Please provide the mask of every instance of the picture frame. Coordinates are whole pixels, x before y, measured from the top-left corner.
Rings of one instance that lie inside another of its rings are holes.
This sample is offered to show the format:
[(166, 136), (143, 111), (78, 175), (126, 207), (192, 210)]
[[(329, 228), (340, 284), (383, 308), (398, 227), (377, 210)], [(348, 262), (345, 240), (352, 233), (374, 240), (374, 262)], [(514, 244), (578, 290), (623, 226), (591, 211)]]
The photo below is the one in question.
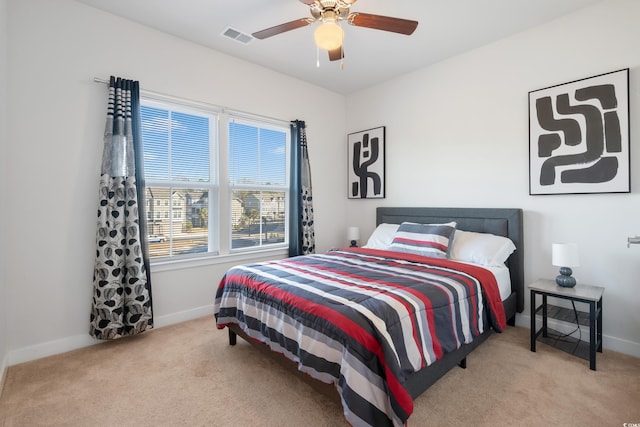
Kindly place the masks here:
[(385, 198), (385, 127), (383, 126), (348, 134), (347, 138), (348, 146), (348, 198), (353, 199), (362, 199)]
[(609, 193), (630, 193), (630, 177), (629, 68), (627, 68), (529, 92), (529, 195)]

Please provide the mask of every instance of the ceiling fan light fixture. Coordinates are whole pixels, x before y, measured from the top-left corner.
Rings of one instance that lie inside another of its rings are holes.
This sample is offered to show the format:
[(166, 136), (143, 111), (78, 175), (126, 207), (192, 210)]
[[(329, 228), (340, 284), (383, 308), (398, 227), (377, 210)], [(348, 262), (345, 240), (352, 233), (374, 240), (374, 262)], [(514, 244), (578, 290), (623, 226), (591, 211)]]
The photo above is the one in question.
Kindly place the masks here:
[(318, 53), (320, 49), (328, 51), (329, 61), (343, 61), (344, 57), (343, 43), (344, 39), (344, 33), (341, 23), (343, 21), (352, 26), (384, 31), (406, 35), (411, 35), (418, 26), (418, 21), (359, 12), (351, 12), (350, 7), (358, 0), (298, 0), (309, 7), (311, 17), (298, 19), (255, 32), (251, 35), (260, 40), (313, 24), (318, 25), (314, 33), (314, 37)]
[(339, 26), (335, 20), (331, 19), (325, 19), (322, 23), (315, 31), (314, 34), (316, 45), (321, 49), (329, 51), (339, 48), (342, 44), (344, 35), (343, 29)]

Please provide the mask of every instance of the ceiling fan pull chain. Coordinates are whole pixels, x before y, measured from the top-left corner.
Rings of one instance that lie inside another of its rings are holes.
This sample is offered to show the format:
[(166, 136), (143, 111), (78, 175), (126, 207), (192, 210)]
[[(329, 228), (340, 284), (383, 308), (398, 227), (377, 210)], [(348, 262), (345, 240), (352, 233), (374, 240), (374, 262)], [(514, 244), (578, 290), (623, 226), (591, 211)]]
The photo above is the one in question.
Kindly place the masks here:
[(320, 68), (319, 55), (319, 47), (316, 46), (316, 67), (319, 68)]
[(341, 71), (344, 70), (344, 31), (342, 34), (342, 40), (340, 48), (341, 50), (341, 56), (340, 67)]

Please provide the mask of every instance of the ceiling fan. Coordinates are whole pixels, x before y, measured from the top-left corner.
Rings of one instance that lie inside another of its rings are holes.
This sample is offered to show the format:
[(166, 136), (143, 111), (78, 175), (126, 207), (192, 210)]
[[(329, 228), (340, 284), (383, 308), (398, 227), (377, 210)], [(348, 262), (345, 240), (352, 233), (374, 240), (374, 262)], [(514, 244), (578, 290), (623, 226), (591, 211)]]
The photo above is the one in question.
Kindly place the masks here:
[(255, 32), (251, 35), (258, 39), (264, 39), (292, 30), (309, 25), (317, 21), (322, 22), (315, 31), (314, 35), (317, 46), (322, 49), (327, 50), (331, 61), (339, 60), (344, 58), (343, 39), (345, 34), (340, 26), (340, 21), (347, 21), (348, 24), (359, 27), (364, 27), (407, 35), (413, 34), (418, 25), (417, 21), (350, 11), (350, 7), (358, 0), (298, 0), (310, 7), (311, 18), (303, 18), (271, 27), (260, 31)]

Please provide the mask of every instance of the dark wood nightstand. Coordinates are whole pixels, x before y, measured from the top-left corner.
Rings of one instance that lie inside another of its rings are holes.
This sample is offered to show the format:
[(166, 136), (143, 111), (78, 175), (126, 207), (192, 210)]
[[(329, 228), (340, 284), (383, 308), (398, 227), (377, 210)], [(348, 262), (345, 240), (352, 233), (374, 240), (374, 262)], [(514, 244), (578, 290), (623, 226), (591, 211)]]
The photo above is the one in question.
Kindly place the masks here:
[[(604, 288), (596, 286), (578, 284), (574, 287), (568, 288), (559, 286), (552, 280), (540, 279), (528, 286), (530, 290), (531, 320), (531, 351), (536, 352), (536, 342), (542, 334), (541, 341), (583, 358), (590, 361), (590, 370), (596, 370), (596, 352), (602, 352), (602, 304)], [(547, 324), (550, 317), (564, 321), (575, 321), (575, 315), (573, 310), (548, 304), (548, 297), (568, 300), (588, 304), (589, 312), (578, 311), (578, 324), (588, 325), (590, 334), (588, 343), (575, 338), (566, 345), (568, 340), (559, 340), (568, 337), (549, 328)], [(538, 331), (536, 325), (536, 318), (541, 310), (542, 326)], [(536, 295), (542, 295), (542, 302), (541, 306), (536, 306)]]

